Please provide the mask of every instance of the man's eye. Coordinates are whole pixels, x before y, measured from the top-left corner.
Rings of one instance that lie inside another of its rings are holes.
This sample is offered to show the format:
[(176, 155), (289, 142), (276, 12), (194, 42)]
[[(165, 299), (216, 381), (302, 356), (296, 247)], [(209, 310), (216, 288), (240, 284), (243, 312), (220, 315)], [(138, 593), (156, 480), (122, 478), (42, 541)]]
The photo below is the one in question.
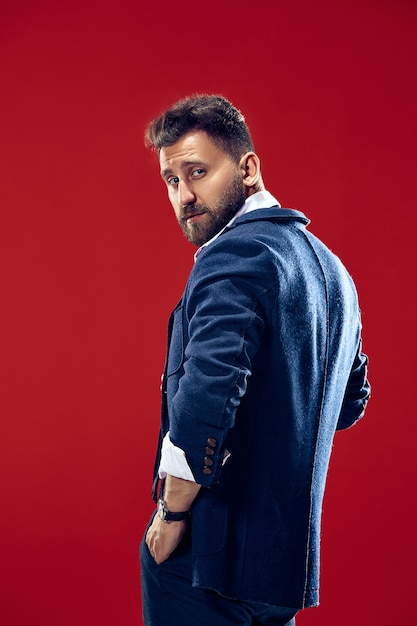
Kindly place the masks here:
[(193, 178), (198, 177), (199, 177), (205, 173), (205, 170), (201, 168), (195, 168), (197, 169), (193, 170), (191, 175)]
[(167, 184), (171, 186), (175, 186), (178, 185), (179, 179), (178, 177), (174, 177), (174, 176), (167, 179)]

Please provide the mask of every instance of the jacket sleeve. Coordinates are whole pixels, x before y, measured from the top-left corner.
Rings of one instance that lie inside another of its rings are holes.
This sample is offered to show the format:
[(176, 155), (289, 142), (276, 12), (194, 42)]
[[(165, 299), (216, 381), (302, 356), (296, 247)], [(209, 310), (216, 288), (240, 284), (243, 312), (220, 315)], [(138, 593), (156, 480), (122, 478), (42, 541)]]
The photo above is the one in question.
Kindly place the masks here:
[(171, 441), (185, 452), (187, 461), (197, 482), (208, 487), (219, 477), (224, 456), (224, 442), (229, 429), (234, 425), (235, 413), (246, 390), (248, 378), (251, 374), (253, 357), (257, 352), (264, 328), (264, 315), (259, 304), (260, 299), (274, 283), (274, 278), (266, 265), (268, 256), (263, 245), (252, 242), (239, 247), (239, 253), (220, 244), (213, 244), (200, 255), (192, 271), (184, 298), (183, 321), (183, 332), (188, 331), (188, 336), (184, 338), (184, 350), (181, 376), (168, 406)]
[(367, 377), (367, 371), (368, 359), (366, 355), (361, 352), (361, 342), (360, 342), (350, 374), (342, 406), (337, 425), (337, 430), (345, 429), (350, 427), (358, 421), (363, 415), (370, 396), (370, 386)]

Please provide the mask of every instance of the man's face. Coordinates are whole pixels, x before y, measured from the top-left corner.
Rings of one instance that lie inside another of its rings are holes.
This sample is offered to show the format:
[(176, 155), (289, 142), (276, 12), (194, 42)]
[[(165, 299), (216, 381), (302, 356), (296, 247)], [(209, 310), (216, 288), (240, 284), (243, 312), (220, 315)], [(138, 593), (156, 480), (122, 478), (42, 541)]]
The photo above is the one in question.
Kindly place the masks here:
[(246, 189), (243, 183), (242, 174), (237, 164), (202, 131), (192, 131), (172, 145), (161, 149), (159, 157), (162, 177), (167, 185), (169, 198), (178, 221), (187, 239), (192, 243), (199, 246), (208, 241), (226, 225), (244, 203), (246, 198)]

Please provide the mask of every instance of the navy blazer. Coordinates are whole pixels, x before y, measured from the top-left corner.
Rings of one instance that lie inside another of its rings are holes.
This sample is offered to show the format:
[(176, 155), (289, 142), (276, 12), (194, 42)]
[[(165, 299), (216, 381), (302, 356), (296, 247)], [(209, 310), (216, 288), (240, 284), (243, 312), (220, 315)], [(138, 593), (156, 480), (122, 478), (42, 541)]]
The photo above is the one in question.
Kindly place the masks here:
[[(196, 481), (203, 486), (192, 508), (193, 584), (218, 591), (229, 597), (297, 608), (318, 604), (320, 522), (324, 487), (335, 429), (347, 428), (362, 416), (369, 394), (366, 372), (367, 358), (361, 351), (360, 316), (354, 283), (338, 258), (305, 228), (309, 221), (298, 211), (275, 207), (257, 210), (240, 217), (198, 255), (182, 298), (171, 317), (168, 350), (164, 379), (161, 436), (169, 430), (172, 442), (183, 449)], [(225, 449), (232, 454), (223, 464)]]

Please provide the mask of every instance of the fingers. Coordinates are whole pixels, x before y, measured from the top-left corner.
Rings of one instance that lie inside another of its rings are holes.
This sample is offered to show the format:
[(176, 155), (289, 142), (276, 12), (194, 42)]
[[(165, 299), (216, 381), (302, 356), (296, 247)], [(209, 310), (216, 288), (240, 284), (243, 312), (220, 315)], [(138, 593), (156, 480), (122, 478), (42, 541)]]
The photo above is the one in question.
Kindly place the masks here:
[(186, 531), (186, 521), (165, 523), (156, 515), (148, 531), (145, 540), (151, 555), (157, 564), (160, 564), (169, 558), (172, 553), (177, 547), (181, 541)]

